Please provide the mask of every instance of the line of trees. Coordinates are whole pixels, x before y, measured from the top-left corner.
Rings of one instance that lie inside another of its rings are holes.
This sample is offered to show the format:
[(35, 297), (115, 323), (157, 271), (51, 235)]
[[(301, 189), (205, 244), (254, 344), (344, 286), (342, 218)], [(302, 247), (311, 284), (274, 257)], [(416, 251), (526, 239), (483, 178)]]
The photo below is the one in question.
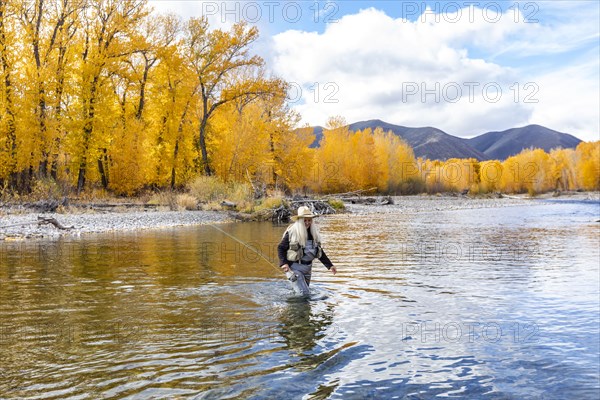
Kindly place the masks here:
[(374, 187), (381, 193), (398, 194), (434, 193), (451, 191), (456, 192), (468, 191), (475, 194), (494, 192), (534, 194), (557, 190), (600, 190), (600, 142), (582, 142), (574, 149), (554, 149), (548, 153), (541, 149), (527, 149), (503, 161), (496, 160), (480, 161), (473, 159), (449, 159), (444, 161), (415, 158), (412, 147), (391, 132), (384, 132), (379, 128), (374, 130), (368, 129), (350, 132), (342, 118), (332, 118), (324, 132), (320, 148), (314, 151), (315, 160), (311, 172), (305, 175), (307, 186), (314, 191), (324, 193), (346, 192)]
[(419, 173), (424, 182), (427, 192), (453, 191), (468, 191), (475, 194), (492, 192), (537, 194), (551, 191), (600, 190), (600, 142), (581, 142), (576, 149), (554, 149), (548, 153), (541, 149), (527, 149), (503, 161), (496, 160), (478, 161), (474, 159), (451, 159), (444, 161), (418, 160)]
[(415, 158), (412, 148), (393, 133), (379, 129), (349, 132), (342, 117), (330, 118), (319, 149), (309, 147), (316, 137), (310, 128), (295, 129), (301, 118), (287, 106), (288, 83), (267, 74), (264, 60), (251, 52), (258, 37), (257, 29), (241, 22), (227, 30), (211, 29), (206, 19), (152, 14), (146, 0), (0, 0), (0, 193), (29, 193), (40, 182), (53, 182), (67, 194), (99, 189), (117, 194), (133, 195), (144, 189), (179, 189), (199, 176), (215, 176), (226, 182), (252, 182), (254, 187), (273, 187), (290, 191), (308, 190), (319, 193), (335, 193), (375, 187), (382, 193), (410, 193), (469, 190), (473, 192), (540, 192), (557, 189), (600, 190), (600, 143), (582, 143), (576, 150), (529, 150), (503, 161), (449, 160), (441, 162)]
[(286, 106), (287, 83), (275, 77), (267, 76), (264, 60), (252, 52), (252, 45), (258, 38), (258, 30), (243, 23), (236, 24), (229, 30), (211, 30), (205, 18), (191, 18), (185, 21), (173, 15), (153, 15), (146, 0), (1, 0), (0, 5), (0, 187), (5, 191), (29, 192), (35, 180), (50, 179), (78, 193), (89, 187), (100, 187), (119, 194), (133, 194), (143, 188), (174, 188), (182, 186), (194, 176), (219, 174), (227, 179), (232, 165), (245, 165), (248, 152), (261, 150), (262, 162), (272, 162), (276, 170), (284, 170), (279, 165), (295, 155), (284, 152), (284, 147), (294, 147), (300, 139), (291, 134), (300, 118)]

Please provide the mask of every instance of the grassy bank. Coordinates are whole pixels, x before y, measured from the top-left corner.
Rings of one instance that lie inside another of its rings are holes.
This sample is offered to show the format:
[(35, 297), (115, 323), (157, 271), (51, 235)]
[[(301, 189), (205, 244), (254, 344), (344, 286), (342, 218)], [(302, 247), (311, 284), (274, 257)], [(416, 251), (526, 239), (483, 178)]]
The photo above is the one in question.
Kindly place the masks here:
[[(25, 195), (4, 192), (0, 197), (0, 214), (25, 212), (52, 212), (64, 214), (79, 212), (83, 210), (98, 210), (119, 212), (143, 209), (161, 211), (227, 211), (232, 213), (235, 218), (245, 220), (267, 220), (272, 218), (274, 213), (282, 210), (295, 211), (295, 200), (280, 191), (266, 188), (257, 188), (247, 183), (233, 182), (225, 182), (216, 177), (201, 176), (192, 181), (184, 188), (177, 191), (165, 190), (144, 190), (133, 196), (116, 196), (108, 191), (96, 188), (77, 196), (65, 191), (53, 180), (44, 180), (36, 181), (31, 192)], [(344, 210), (344, 204), (340, 199), (330, 198), (322, 201), (338, 213)]]
[[(228, 211), (235, 219), (248, 220), (268, 220), (293, 215), (305, 196), (290, 197), (281, 191), (264, 187), (255, 187), (248, 183), (240, 182), (225, 182), (217, 177), (201, 176), (192, 181), (184, 188), (177, 191), (165, 190), (144, 190), (133, 196), (116, 196), (110, 192), (99, 188), (93, 188), (78, 196), (65, 192), (54, 180), (42, 180), (36, 181), (31, 192), (26, 195), (21, 195), (10, 193), (2, 193), (0, 197), (0, 216), (8, 214), (34, 212), (53, 212), (63, 214), (100, 210), (118, 212), (137, 210), (176, 211)], [(544, 198), (576, 195), (589, 192), (571, 191), (555, 191), (543, 193), (504, 194), (499, 192), (492, 192), (453, 191), (449, 192), (426, 193), (422, 195), (437, 197), (460, 197), (478, 199), (485, 199), (506, 197), (513, 198)], [(311, 199), (321, 199), (321, 207), (331, 207), (331, 212), (345, 212), (344, 202), (349, 198), (313, 195)], [(367, 191), (359, 195), (365, 200), (367, 194), (372, 196), (371, 201), (378, 193)]]

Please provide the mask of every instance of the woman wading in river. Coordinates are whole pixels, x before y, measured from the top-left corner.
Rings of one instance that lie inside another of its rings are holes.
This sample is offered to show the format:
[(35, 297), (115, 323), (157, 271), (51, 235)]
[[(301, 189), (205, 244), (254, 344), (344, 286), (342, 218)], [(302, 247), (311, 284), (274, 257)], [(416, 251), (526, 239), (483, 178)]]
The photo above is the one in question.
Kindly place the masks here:
[(330, 270), (335, 276), (337, 272), (336, 268), (332, 263), (323, 250), (321, 246), (321, 238), (317, 226), (313, 224), (313, 218), (318, 216), (313, 214), (308, 207), (303, 206), (298, 209), (298, 215), (291, 218), (296, 221), (288, 227), (285, 232), (281, 241), (278, 246), (278, 254), (280, 261), (280, 265), (292, 283), (293, 288), (296, 294), (307, 297), (310, 295), (309, 286), (311, 277), (312, 263), (315, 258), (322, 262), (326, 268)]

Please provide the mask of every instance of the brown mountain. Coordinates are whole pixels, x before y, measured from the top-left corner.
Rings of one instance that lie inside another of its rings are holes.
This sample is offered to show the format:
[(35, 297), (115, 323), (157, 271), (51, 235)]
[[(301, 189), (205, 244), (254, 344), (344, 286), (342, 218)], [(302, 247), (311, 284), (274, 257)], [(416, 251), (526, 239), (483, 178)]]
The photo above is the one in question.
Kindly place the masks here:
[[(531, 125), (520, 128), (515, 128), (500, 132), (489, 132), (470, 139), (464, 139), (450, 135), (439, 129), (432, 127), (426, 127), (414, 128), (391, 124), (380, 120), (370, 120), (353, 123), (348, 126), (349, 130), (354, 131), (380, 127), (385, 131), (391, 131), (403, 139), (413, 148), (416, 157), (444, 160), (451, 158), (474, 158), (479, 160), (496, 159), (502, 160), (527, 148), (541, 148), (547, 151), (557, 147), (568, 148), (576, 147), (582, 141), (571, 135), (562, 133), (537, 125)], [(323, 127), (315, 126), (314, 131), (316, 138), (311, 147), (318, 147), (323, 135)]]
[(468, 144), (484, 154), (491, 159), (498, 159), (503, 160), (519, 153), (524, 149), (531, 148), (540, 148), (548, 152), (555, 148), (575, 148), (581, 141), (581, 140), (569, 134), (558, 132), (548, 128), (538, 125), (529, 125), (524, 127), (514, 128), (499, 132), (489, 132), (467, 140)]

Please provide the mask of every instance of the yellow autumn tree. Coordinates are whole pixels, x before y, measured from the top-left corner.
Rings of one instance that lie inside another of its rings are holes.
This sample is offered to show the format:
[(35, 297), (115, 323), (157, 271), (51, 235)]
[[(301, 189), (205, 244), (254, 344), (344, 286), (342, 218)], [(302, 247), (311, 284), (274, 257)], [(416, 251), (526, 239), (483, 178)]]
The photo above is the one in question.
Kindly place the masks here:
[(61, 0), (53, 2), (35, 0), (14, 3), (19, 17), (20, 39), (24, 46), (24, 51), (20, 53), (24, 84), (27, 86), (22, 95), (23, 104), (19, 124), (23, 130), (22, 151), (30, 156), (27, 164), (28, 180), (32, 179), (35, 172), (40, 177), (46, 177), (50, 171), (52, 177), (57, 178), (57, 167), (58, 147), (64, 135), (64, 128), (61, 122), (63, 107), (63, 95), (65, 91), (65, 76), (67, 64), (72, 61), (73, 53), (66, 50), (72, 46), (77, 26), (78, 15), (83, 10), (84, 4), (82, 0)]
[(229, 103), (220, 108), (211, 121), (209, 130), (210, 136), (208, 143), (210, 151), (214, 173), (225, 181), (242, 181), (253, 180), (256, 174), (261, 174), (268, 164), (270, 160), (268, 133), (265, 122), (262, 118), (262, 111), (258, 105), (251, 103), (244, 105), (233, 103)]
[(280, 89), (269, 96), (262, 96), (259, 101), (265, 119), (269, 145), (269, 160), (266, 180), (273, 189), (287, 191), (294, 191), (307, 188), (310, 182), (314, 159), (314, 150), (309, 148), (316, 138), (311, 127), (296, 128), (301, 118), (299, 114), (290, 108), (286, 102), (286, 96), (289, 89), (288, 85), (281, 85)]
[(456, 191), (461, 191), (470, 190), (479, 183), (479, 165), (476, 159), (461, 159), (454, 158), (441, 162), (438, 176), (441, 186), (447, 190)]
[(577, 157), (576, 151), (573, 149), (553, 149), (549, 154), (553, 161), (553, 171), (551, 171), (554, 189), (559, 190), (575, 190), (579, 185), (576, 167)]
[(578, 175), (580, 187), (585, 190), (600, 190), (600, 141), (594, 142), (583, 142), (578, 145), (575, 151), (577, 156), (576, 167)]
[(85, 16), (82, 20), (81, 56), (79, 60), (79, 108), (81, 115), (78, 129), (71, 136), (71, 142), (74, 158), (77, 165), (77, 193), (82, 192), (90, 173), (96, 173), (96, 181), (103, 171), (91, 168), (101, 156), (102, 150), (109, 147), (110, 142), (104, 134), (111, 130), (119, 106), (112, 101), (114, 91), (110, 86), (109, 79), (119, 63), (136, 50), (130, 42), (134, 30), (149, 13), (144, 0), (107, 0), (89, 3), (85, 10)]
[(376, 188), (378, 181), (377, 177), (378, 167), (375, 152), (375, 142), (372, 130), (368, 128), (354, 132), (349, 137), (349, 141), (345, 147), (348, 148), (352, 157), (345, 159), (341, 162), (342, 167), (340, 172), (350, 184), (349, 190), (358, 190)]
[(152, 168), (149, 174), (149, 183), (153, 186), (175, 188), (183, 185), (193, 177), (197, 155), (195, 140), (198, 124), (198, 119), (195, 111), (199, 106), (198, 86), (194, 73), (184, 55), (179, 50), (182, 44), (181, 34), (183, 25), (180, 18), (174, 15), (165, 15), (159, 22), (157, 36), (161, 45), (156, 48), (159, 61), (152, 76), (151, 84), (148, 88), (148, 104), (146, 108), (148, 123), (151, 162)]
[(555, 181), (553, 173), (554, 169), (554, 161), (543, 149), (527, 149), (512, 157), (510, 157), (503, 162), (503, 173), (501, 183), (503, 191), (517, 193), (521, 193), (526, 191), (532, 194), (542, 193), (551, 190), (555, 188)]
[(379, 192), (390, 194), (398, 194), (406, 191), (411, 192), (406, 183), (419, 180), (414, 152), (410, 146), (391, 131), (385, 132), (379, 127), (373, 133), (374, 139), (376, 168), (372, 168), (376, 173), (376, 184)]
[(381, 193), (397, 194), (406, 191), (412, 192), (416, 187), (413, 183), (419, 181), (417, 164), (412, 149), (401, 139), (391, 131), (385, 133), (380, 127), (373, 131), (369, 128), (353, 132), (349, 131), (346, 121), (341, 117), (331, 117), (324, 132), (320, 147), (315, 151), (317, 169), (312, 186), (313, 190), (326, 193), (373, 189)]
[(310, 186), (313, 191), (321, 193), (329, 193), (344, 192), (350, 190), (351, 184), (346, 175), (345, 167), (346, 161), (354, 159), (348, 147), (350, 135), (345, 119), (340, 116), (336, 116), (329, 119), (323, 132), (323, 136), (320, 142), (320, 146), (315, 153), (315, 160), (312, 181)]
[(479, 183), (478, 192), (482, 193), (497, 192), (501, 187), (501, 181), (503, 173), (503, 167), (502, 163), (498, 160), (489, 160), (480, 162), (479, 175)]
[[(273, 86), (278, 87), (278, 79), (273, 82), (264, 78), (260, 72), (264, 65), (264, 61), (260, 56), (250, 54), (251, 45), (259, 38), (257, 27), (250, 27), (243, 21), (233, 25), (229, 31), (218, 29), (210, 31), (207, 18), (191, 18), (187, 21), (184, 31), (184, 40), (182, 48), (184, 54), (196, 76), (201, 100), (199, 111), (199, 125), (198, 146), (200, 150), (202, 167), (206, 175), (212, 175), (213, 171), (207, 145), (207, 131), (210, 121), (218, 109), (226, 104), (249, 96), (254, 97), (268, 94), (272, 92)], [(238, 80), (239, 76), (248, 76), (245, 80)], [(233, 80), (234, 86), (229, 85)]]
[(18, 158), (17, 120), (16, 112), (19, 108), (16, 93), (16, 68), (18, 41), (16, 28), (17, 24), (15, 18), (17, 2), (13, 1), (0, 1), (0, 8), (0, 131), (0, 183), (4, 186), (15, 186), (17, 182)]
[(278, 175), (283, 181), (284, 185), (292, 191), (305, 190), (310, 187), (313, 180), (313, 175), (316, 170), (315, 166), (317, 165), (315, 154), (315, 150), (309, 147), (315, 141), (314, 129), (310, 127), (303, 127), (296, 130), (288, 130), (278, 145), (279, 153), (275, 161), (278, 169)]

